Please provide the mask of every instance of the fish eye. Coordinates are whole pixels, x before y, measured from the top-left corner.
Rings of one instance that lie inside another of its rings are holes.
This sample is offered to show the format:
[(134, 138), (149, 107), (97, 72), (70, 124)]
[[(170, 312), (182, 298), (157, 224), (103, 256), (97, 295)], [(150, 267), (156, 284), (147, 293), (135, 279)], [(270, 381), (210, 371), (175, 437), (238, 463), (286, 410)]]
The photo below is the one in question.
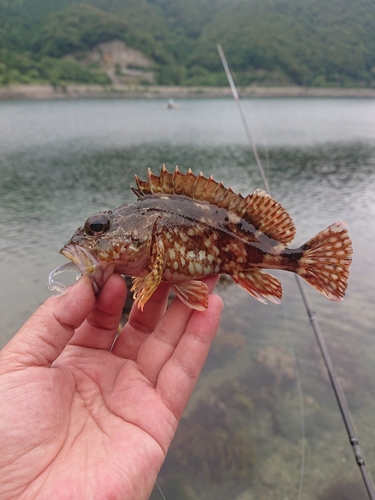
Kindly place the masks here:
[(91, 216), (85, 223), (84, 228), (86, 234), (90, 236), (97, 236), (103, 234), (109, 230), (110, 226), (110, 221), (109, 217), (105, 214), (99, 214)]

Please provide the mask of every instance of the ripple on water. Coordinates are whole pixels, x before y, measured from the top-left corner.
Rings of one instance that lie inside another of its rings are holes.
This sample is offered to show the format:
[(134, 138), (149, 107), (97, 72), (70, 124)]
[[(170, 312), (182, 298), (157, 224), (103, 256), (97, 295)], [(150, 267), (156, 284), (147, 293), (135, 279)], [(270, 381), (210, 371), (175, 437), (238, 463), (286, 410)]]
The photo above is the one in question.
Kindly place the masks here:
[[(51, 270), (67, 262), (58, 251), (90, 214), (128, 202), (134, 198), (129, 186), (134, 183), (134, 173), (145, 179), (147, 166), (157, 172), (163, 162), (171, 170), (177, 163), (182, 170), (202, 171), (245, 195), (262, 185), (246, 138), (238, 139), (243, 132), (231, 102), (187, 103), (183, 114), (163, 115), (159, 131), (160, 104), (136, 106), (117, 101), (108, 103), (86, 103), (20, 104), (15, 105), (19, 114), (14, 119), (7, 104), (0, 119), (0, 174), (0, 215), (4, 237), (0, 239), (0, 271), (4, 285), (0, 290), (0, 342), (4, 343), (48, 295), (45, 285)], [(207, 448), (198, 453), (191, 468), (199, 472), (194, 478), (181, 466), (172, 477), (169, 472), (161, 476), (161, 484), (190, 498), (232, 499), (235, 484), (237, 500), (297, 498), (301, 447), (299, 402), (295, 379), (279, 376), (279, 372), (289, 373), (290, 350), (288, 336), (292, 338), (301, 378), (305, 405), (307, 450), (304, 500), (316, 500), (318, 494), (328, 491), (334, 477), (348, 476), (355, 467), (336, 405), (293, 278), (285, 273), (275, 273), (282, 278), (284, 297), (282, 306), (263, 306), (233, 284), (220, 289), (225, 305), (221, 329), (188, 410), (195, 426), (214, 425), (216, 414), (220, 423), (215, 430), (222, 435), (221, 445), (225, 447), (234, 435), (230, 448), (234, 461), (246, 451), (238, 443), (237, 429), (244, 430), (246, 442), (255, 443), (250, 482), (231, 473), (229, 459), (222, 460), (223, 480), (218, 486), (199, 473), (200, 452), (207, 463)], [(340, 375), (344, 381), (368, 462), (375, 463), (375, 448), (366, 444), (375, 442), (373, 421), (374, 407), (373, 398), (375, 374), (375, 346), (373, 339), (375, 316), (373, 305), (375, 274), (373, 255), (375, 240), (375, 147), (365, 134), (362, 140), (339, 127), (329, 134), (326, 126), (314, 135), (307, 116), (300, 128), (306, 131), (307, 140), (293, 142), (293, 129), (276, 124), (289, 113), (288, 123), (293, 124), (289, 105), (299, 115), (299, 106), (311, 110), (311, 103), (272, 100), (253, 104), (275, 134), (266, 138), (271, 147), (258, 151), (268, 170), (272, 193), (290, 213), (297, 226), (296, 246), (336, 220), (347, 219), (354, 244), (354, 257), (347, 296), (343, 303), (332, 304), (307, 287), (309, 296), (322, 326)], [(156, 116), (138, 115), (129, 128), (124, 127), (135, 108), (140, 114), (152, 109)], [(324, 116), (339, 103), (325, 100), (322, 106)], [(202, 408), (205, 401), (209, 408), (201, 418), (194, 414), (195, 408)], [(222, 104), (230, 115), (230, 120), (222, 122)], [(93, 122), (94, 117), (106, 117), (107, 122)], [(13, 135), (2, 124), (5, 116)], [(204, 119), (204, 113), (209, 113), (211, 128)], [(210, 450), (214, 449), (216, 439), (210, 439)], [(248, 414), (242, 409), (247, 401)], [(204, 435), (201, 426), (196, 435)]]

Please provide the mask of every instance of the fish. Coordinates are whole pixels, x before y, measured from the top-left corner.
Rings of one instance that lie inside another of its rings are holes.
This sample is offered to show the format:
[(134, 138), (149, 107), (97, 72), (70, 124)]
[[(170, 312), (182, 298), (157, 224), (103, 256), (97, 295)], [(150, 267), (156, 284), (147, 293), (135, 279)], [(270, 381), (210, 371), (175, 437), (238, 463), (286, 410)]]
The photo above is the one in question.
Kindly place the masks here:
[(341, 301), (345, 294), (353, 250), (345, 221), (335, 222), (298, 248), (289, 247), (295, 236), (296, 228), (290, 216), (282, 206), (263, 190), (258, 189), (245, 197), (202, 173), (195, 175), (190, 168), (185, 175), (177, 167), (170, 173), (163, 164), (160, 175), (154, 174), (149, 168), (146, 182), (135, 175), (136, 188), (131, 188), (136, 196), (134, 201), (114, 209), (94, 214), (78, 229), (60, 252), (74, 263), (83, 275), (89, 275), (99, 291), (112, 273), (131, 276), (134, 281), (131, 289), (137, 307), (142, 310), (161, 282), (167, 282), (180, 300), (191, 308), (202, 311), (208, 307), (208, 289), (202, 279), (211, 275), (228, 274), (236, 284), (262, 303), (281, 303), (282, 287), (278, 279), (264, 270), (284, 270), (297, 274), (319, 292), (332, 301)]

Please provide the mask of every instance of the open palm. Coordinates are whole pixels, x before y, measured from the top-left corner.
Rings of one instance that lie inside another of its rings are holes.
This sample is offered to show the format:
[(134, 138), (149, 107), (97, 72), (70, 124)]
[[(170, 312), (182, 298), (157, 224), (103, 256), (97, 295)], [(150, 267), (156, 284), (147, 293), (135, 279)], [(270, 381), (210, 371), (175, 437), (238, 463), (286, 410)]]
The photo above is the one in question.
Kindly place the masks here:
[[(143, 312), (134, 307), (127, 322), (111, 351), (126, 294), (125, 282), (115, 274), (108, 281), (96, 301), (88, 278), (82, 279), (63, 296), (48, 299), (0, 353), (0, 432), (2, 443), (0, 458), (0, 499), (128, 499), (141, 500), (149, 497), (182, 413), (191, 394), (218, 325), (222, 305), (219, 297), (211, 296), (209, 309), (204, 312), (192, 311), (176, 299), (166, 312), (168, 287), (162, 284), (146, 305)], [(211, 289), (216, 281), (212, 277), (207, 283)]]

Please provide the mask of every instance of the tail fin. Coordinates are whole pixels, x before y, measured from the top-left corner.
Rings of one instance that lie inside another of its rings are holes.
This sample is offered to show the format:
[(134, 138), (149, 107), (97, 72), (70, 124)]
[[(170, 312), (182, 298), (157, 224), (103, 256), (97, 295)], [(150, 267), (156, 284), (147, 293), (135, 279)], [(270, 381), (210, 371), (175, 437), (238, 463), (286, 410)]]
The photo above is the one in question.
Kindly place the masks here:
[(353, 250), (351, 240), (349, 236), (345, 222), (336, 222), (318, 234), (302, 246), (303, 254), (299, 262), (299, 266), (297, 273), (318, 291), (331, 300), (336, 301), (342, 300), (345, 294)]

